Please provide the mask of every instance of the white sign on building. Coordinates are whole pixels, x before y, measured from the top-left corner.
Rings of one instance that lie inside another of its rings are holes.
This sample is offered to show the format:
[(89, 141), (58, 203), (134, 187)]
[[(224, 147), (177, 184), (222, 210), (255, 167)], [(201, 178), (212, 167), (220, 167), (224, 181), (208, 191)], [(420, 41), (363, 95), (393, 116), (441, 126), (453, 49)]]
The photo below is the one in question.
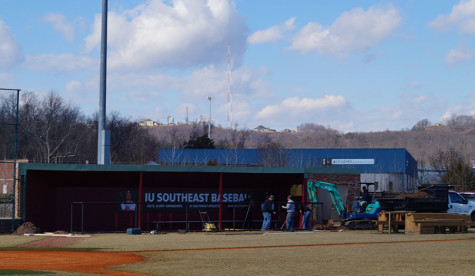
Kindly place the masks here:
[(332, 165), (374, 165), (375, 163), (374, 159), (332, 159)]

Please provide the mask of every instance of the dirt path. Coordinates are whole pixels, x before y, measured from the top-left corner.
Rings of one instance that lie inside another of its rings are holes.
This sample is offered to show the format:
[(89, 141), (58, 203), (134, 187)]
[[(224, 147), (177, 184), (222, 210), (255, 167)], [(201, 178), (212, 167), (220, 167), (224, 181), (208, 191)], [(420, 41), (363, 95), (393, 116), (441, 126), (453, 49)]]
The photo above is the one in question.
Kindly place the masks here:
[(106, 269), (107, 267), (127, 264), (144, 261), (146, 258), (130, 253), (98, 252), (62, 251), (0, 251), (0, 269), (31, 270), (48, 270), (98, 274), (107, 275), (146, 275), (144, 274), (137, 274)]

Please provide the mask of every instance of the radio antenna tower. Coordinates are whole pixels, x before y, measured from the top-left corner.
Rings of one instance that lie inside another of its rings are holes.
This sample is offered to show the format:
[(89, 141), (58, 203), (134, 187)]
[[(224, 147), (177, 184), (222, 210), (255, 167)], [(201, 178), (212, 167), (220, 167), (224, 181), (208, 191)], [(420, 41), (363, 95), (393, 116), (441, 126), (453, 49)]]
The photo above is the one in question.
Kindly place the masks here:
[(231, 129), (233, 128), (233, 116), (232, 111), (233, 113), (232, 102), (232, 76), (231, 61), (232, 63), (231, 56), (231, 52), (230, 48), (231, 48), (230, 42), (228, 42), (228, 46), (227, 73), (227, 97), (229, 109), (227, 116), (227, 120), (228, 124)]
[(186, 113), (185, 122), (187, 126), (189, 123), (189, 119), (188, 114), (189, 108), (190, 107), (186, 106)]

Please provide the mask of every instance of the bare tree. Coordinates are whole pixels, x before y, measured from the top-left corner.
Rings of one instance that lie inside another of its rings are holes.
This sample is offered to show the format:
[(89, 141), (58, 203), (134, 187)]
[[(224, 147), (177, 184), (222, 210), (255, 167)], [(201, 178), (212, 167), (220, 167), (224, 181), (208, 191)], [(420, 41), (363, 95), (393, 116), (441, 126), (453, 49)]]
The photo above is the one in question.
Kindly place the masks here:
[(427, 127), (431, 125), (431, 123), (428, 119), (424, 119), (419, 121), (412, 127), (411, 131), (423, 130), (427, 128)]
[(435, 154), (430, 157), (430, 164), (441, 176), (446, 173), (452, 163), (456, 163), (458, 160), (462, 159), (462, 154), (453, 148), (449, 148), (448, 150), (441, 150), (439, 149)]
[(475, 177), (473, 173), (469, 161), (468, 163), (461, 153), (453, 148), (451, 148), (445, 151), (440, 149), (435, 155), (431, 157), (430, 162), (431, 164), (437, 171), (441, 176), (441, 182), (451, 184), (458, 189), (466, 190), (467, 188), (471, 188), (475, 187)]
[(111, 163), (122, 163), (143, 164), (152, 160), (156, 160), (158, 149), (158, 144), (147, 128), (140, 127), (139, 123), (123, 117), (118, 112), (114, 112), (109, 116), (108, 123), (108, 127), (111, 132)]
[(474, 116), (464, 115), (457, 115), (453, 114), (452, 116), (445, 120), (445, 124), (449, 126), (457, 126), (462, 127), (475, 126), (475, 114)]
[(16, 96), (13, 94), (1, 94), (0, 97), (0, 155), (0, 159), (12, 159), (14, 154), (14, 130), (13, 125), (16, 121)]
[(453, 185), (457, 190), (470, 190), (475, 188), (475, 176), (469, 163), (460, 158), (451, 163), (448, 168), (445, 175), (442, 177), (441, 181), (445, 183), (449, 183)]
[(290, 156), (283, 146), (283, 145), (272, 141), (269, 136), (264, 136), (258, 147), (257, 156), (259, 164), (264, 167), (287, 167), (290, 161)]
[(75, 155), (79, 144), (84, 135), (83, 131), (85, 124), (84, 116), (80, 112), (78, 108), (64, 103), (63, 99), (54, 92), (51, 92), (41, 101), (34, 95), (30, 93), (24, 94), (22, 106), (19, 117), (21, 126), (20, 130), (23, 141), (31, 139), (34, 143), (34, 145), (30, 143), (26, 149), (31, 152), (26, 154), (31, 156), (33, 161), (50, 163), (53, 162), (59, 162), (63, 157)]
[(243, 128), (239, 129), (237, 123), (234, 128), (230, 129), (226, 129), (224, 133), (222, 133), (220, 138), (221, 138), (217, 143), (217, 148), (236, 149), (241, 149), (245, 148), (246, 141), (248, 140), (251, 134), (250, 130), (246, 128)]

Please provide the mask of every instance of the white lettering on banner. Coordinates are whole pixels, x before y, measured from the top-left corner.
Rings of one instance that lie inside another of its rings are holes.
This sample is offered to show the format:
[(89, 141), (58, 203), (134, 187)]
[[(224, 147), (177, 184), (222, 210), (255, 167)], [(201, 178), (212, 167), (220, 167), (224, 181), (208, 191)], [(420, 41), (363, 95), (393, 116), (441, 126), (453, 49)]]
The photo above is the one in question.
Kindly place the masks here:
[[(172, 192), (158, 193), (144, 192), (144, 198), (146, 203), (219, 203), (219, 193), (174, 193)], [(224, 193), (222, 199), (222, 203), (233, 203), (242, 202), (245, 200), (247, 193)]]
[(145, 193), (145, 202), (154, 202), (155, 198), (155, 194), (153, 193)]
[(332, 159), (332, 165), (374, 165), (375, 163), (374, 159)]

